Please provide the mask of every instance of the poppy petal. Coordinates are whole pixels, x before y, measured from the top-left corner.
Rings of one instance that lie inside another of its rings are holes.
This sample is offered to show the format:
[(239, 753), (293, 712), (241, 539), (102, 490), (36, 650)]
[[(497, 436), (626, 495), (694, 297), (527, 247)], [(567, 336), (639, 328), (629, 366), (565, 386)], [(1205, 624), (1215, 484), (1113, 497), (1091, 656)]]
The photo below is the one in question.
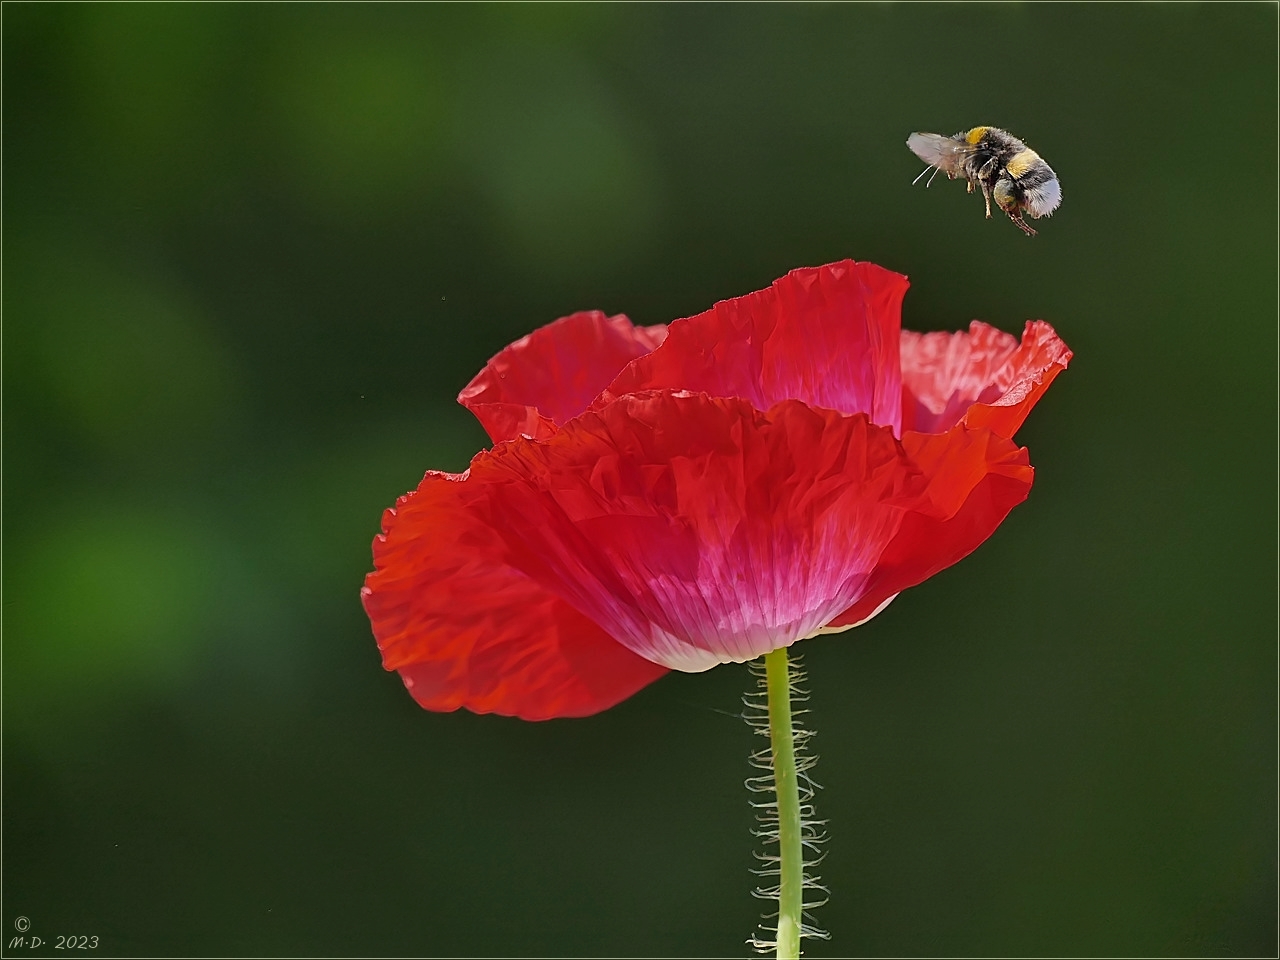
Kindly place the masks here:
[(789, 400), (763, 414), (741, 399), (660, 392), (626, 396), (567, 423), (544, 443), (518, 439), (476, 457), (466, 482), (465, 508), (507, 545), (499, 560), (566, 601), (635, 653), (668, 667), (693, 673), (723, 662), (747, 660), (811, 634), (860, 597), (884, 547), (894, 536), (905, 507), (923, 495), (924, 481), (888, 428)]
[(627, 365), (594, 406), (625, 394), (657, 389), (685, 390), (745, 399), (760, 411), (789, 398), (848, 414), (865, 413), (877, 424), (888, 425), (898, 432), (902, 397), (898, 350), (901, 302), (909, 285), (906, 277), (869, 263), (848, 260), (820, 267), (796, 269), (763, 290), (722, 302), (699, 315), (672, 323), (665, 342), (650, 354)]
[(972, 430), (960, 424), (944, 435), (905, 432), (901, 443), (914, 464), (929, 478), (926, 493), (903, 519), (895, 537), (885, 549), (859, 600), (829, 623), (824, 632), (850, 628), (871, 618), (899, 592), (924, 580), (968, 555), (991, 535), (1011, 510), (1028, 496), (1034, 474), (1025, 449), (985, 429)]
[(457, 400), (475, 415), (495, 443), (522, 436), (545, 440), (561, 424), (581, 413), (629, 362), (652, 351), (666, 337), (665, 325), (635, 327), (625, 315), (607, 316), (599, 311), (582, 311), (552, 322), (502, 349), (460, 393)]
[(361, 595), (387, 668), (398, 670), (411, 694), (426, 709), (447, 711), (463, 707), (477, 713), (495, 713), (532, 720), (593, 714), (620, 702), (666, 672), (664, 668), (634, 654), (564, 602), (500, 560), (505, 547), (480, 515), (466, 507), (469, 478), (431, 471), (421, 485), (384, 514), (382, 534), (374, 540), (375, 571), (368, 575)]
[(1065, 368), (1073, 354), (1045, 321), (1028, 321), (1020, 344), (1015, 337), (979, 321), (973, 321), (968, 332), (933, 332), (923, 334), (902, 330), (901, 341), (903, 430), (943, 434), (962, 419), (969, 427), (985, 427), (1002, 436), (1012, 437), (1058, 373)]

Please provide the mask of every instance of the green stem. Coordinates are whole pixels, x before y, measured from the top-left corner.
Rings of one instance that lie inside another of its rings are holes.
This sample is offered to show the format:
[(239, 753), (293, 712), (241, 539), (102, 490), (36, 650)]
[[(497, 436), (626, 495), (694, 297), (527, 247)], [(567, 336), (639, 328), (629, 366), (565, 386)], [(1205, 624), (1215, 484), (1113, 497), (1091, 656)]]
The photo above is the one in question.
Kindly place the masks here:
[(777, 928), (777, 960), (798, 960), (802, 911), (804, 866), (802, 856), (799, 792), (792, 728), (789, 667), (786, 647), (769, 652), (765, 657), (768, 711), (779, 828), (780, 882), (779, 909)]

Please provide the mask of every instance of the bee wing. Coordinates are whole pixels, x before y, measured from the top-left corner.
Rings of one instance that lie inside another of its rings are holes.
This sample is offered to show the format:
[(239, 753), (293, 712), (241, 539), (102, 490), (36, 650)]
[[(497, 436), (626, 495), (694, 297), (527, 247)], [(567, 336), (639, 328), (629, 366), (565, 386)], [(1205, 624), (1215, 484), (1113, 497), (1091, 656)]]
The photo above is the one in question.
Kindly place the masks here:
[(932, 133), (914, 132), (907, 140), (907, 146), (920, 159), (931, 166), (937, 167), (948, 174), (954, 172), (965, 158), (974, 151), (974, 147), (953, 137)]

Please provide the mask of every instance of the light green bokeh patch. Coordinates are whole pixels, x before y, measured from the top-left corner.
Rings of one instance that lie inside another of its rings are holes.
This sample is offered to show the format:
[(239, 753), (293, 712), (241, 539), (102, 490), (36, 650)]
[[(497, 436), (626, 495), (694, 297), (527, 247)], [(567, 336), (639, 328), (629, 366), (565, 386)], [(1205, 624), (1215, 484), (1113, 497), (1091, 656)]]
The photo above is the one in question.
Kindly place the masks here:
[(488, 57), (476, 64), (458, 88), (454, 145), (466, 176), (477, 185), (498, 233), (510, 247), (512, 260), (552, 275), (569, 277), (616, 269), (647, 250), (654, 240), (663, 214), (663, 190), (657, 162), (640, 123), (627, 115), (601, 80), (565, 52), (549, 46), (509, 49), (495, 43), (490, 52), (497, 69), (488, 69)]
[(178, 516), (163, 516), (132, 506), (83, 509), (55, 516), (35, 540), (13, 546), (7, 551), (9, 564), (5, 634), (5, 663), (25, 694), (41, 700), (103, 700), (130, 696), (137, 686), (172, 681), (180, 675), (204, 637), (215, 605), (216, 562), (201, 532)]
[(328, 30), (312, 29), (279, 49), (270, 84), (272, 135), (278, 142), (283, 163), (281, 174), (291, 180), (303, 198), (321, 212), (335, 206), (341, 215), (365, 219), (415, 202), (431, 190), (436, 179), (444, 98), (440, 68), (428, 45), (415, 41), (364, 37), (343, 32), (333, 23)]
[(15, 383), (30, 403), (54, 413), (80, 441), (113, 458), (146, 457), (150, 463), (172, 463), (176, 453), (198, 454), (200, 445), (224, 441), (226, 428), (238, 417), (241, 396), (229, 357), (208, 318), (179, 287), (161, 278), (125, 271), (103, 259), (42, 243), (21, 247), (6, 301), (7, 327), (18, 335), (10, 341), (19, 354)]

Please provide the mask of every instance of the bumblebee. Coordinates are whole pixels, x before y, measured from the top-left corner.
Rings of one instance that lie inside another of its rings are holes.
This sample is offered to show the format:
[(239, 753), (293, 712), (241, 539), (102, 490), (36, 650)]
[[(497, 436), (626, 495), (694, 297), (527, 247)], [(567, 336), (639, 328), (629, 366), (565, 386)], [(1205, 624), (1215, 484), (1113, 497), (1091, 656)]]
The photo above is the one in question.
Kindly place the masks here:
[(1023, 212), (1034, 218), (1050, 216), (1061, 202), (1061, 188), (1057, 176), (1049, 165), (1023, 142), (1006, 131), (990, 126), (979, 126), (952, 136), (917, 132), (908, 137), (907, 145), (914, 154), (929, 165), (912, 184), (933, 169), (927, 187), (940, 170), (950, 179), (961, 177), (967, 180), (967, 190), (971, 193), (976, 185), (981, 188), (986, 206), (986, 218), (991, 218), (991, 201), (993, 197), (1001, 210), (1029, 237), (1037, 232), (1023, 220)]

